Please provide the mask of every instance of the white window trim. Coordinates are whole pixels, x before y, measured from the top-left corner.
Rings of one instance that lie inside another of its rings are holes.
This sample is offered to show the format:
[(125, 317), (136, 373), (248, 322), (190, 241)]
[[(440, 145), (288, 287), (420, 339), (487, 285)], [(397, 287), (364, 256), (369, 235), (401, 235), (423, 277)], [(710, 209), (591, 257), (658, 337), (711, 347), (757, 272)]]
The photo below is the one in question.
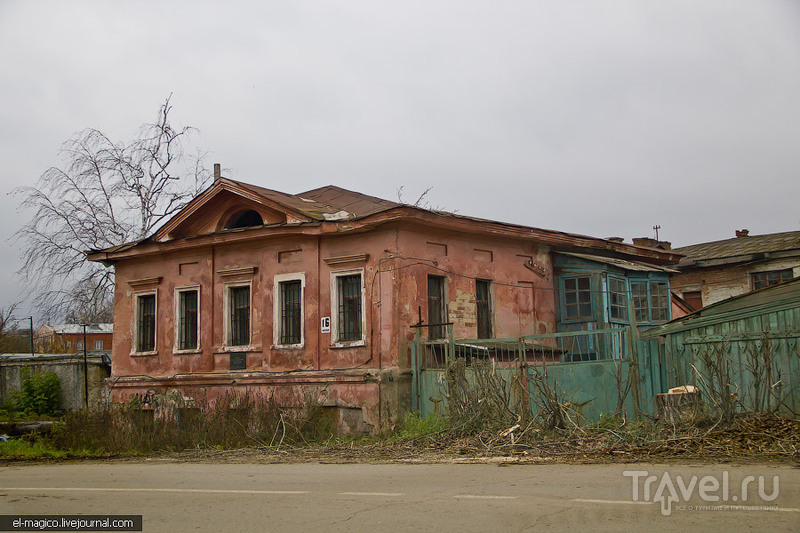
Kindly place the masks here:
[[(299, 349), (304, 348), (305, 316), (305, 288), (306, 284), (304, 271), (295, 273), (279, 274), (274, 276), (273, 301), (273, 348), (284, 349)], [(282, 318), (280, 284), (289, 281), (301, 281), (300, 301), (301, 305), (300, 322), (300, 342), (296, 344), (281, 344), (280, 340), (281, 336), (281, 316)]]
[[(94, 350), (102, 350), (103, 348), (103, 341), (101, 340), (95, 340), (94, 343)], [(98, 349), (98, 342), (100, 347)]]
[[(199, 284), (190, 286), (176, 287), (174, 291), (174, 325), (175, 335), (173, 347), (173, 353), (178, 354), (201, 353), (201, 333), (200, 328), (201, 292)], [(179, 349), (180, 343), (180, 292), (196, 291), (197, 295), (197, 348), (183, 350)]]
[[(252, 351), (253, 347), (253, 297), (252, 280), (223, 283), (223, 304), (224, 308), (223, 317), (224, 322), (223, 327), (223, 350), (236, 352), (247, 351)], [(231, 288), (243, 287), (245, 286), (249, 287), (249, 337), (247, 345), (239, 345), (233, 346), (230, 344), (231, 338), (229, 293)]]
[[(365, 268), (336, 271), (332, 271), (330, 275), (331, 311), (331, 347), (357, 347), (366, 345), (366, 320), (367, 310), (366, 306), (365, 273)], [(361, 284), (361, 339), (349, 341), (338, 341), (339, 335), (339, 325), (338, 284), (338, 277), (360, 274)]]
[[(159, 305), (158, 290), (153, 288), (152, 290), (140, 291), (134, 292), (132, 296), (133, 312), (132, 311), (131, 344), (131, 355), (154, 355), (158, 354), (158, 309)], [(155, 295), (155, 306), (154, 313), (156, 318), (154, 322), (154, 349), (151, 351), (138, 351), (138, 317), (139, 311), (138, 298), (146, 295)]]

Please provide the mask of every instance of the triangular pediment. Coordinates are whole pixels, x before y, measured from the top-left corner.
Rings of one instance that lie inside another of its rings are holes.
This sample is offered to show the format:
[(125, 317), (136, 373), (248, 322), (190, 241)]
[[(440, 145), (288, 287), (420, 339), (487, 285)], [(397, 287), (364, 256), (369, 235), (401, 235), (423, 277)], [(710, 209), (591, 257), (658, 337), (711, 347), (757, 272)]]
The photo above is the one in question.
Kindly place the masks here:
[[(222, 177), (194, 199), (155, 233), (152, 239), (158, 243), (179, 238), (210, 234), (225, 229), (276, 224), (307, 222), (313, 219), (272, 198), (268, 198), (249, 188), (242, 187), (239, 183)], [(286, 194), (288, 200), (292, 198)]]

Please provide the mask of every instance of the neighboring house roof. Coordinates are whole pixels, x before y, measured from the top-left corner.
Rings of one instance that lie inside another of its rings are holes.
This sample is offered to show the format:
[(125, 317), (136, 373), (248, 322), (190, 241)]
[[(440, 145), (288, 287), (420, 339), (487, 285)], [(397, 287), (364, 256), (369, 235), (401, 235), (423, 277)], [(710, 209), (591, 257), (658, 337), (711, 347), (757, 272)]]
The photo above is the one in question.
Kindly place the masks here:
[[(58, 334), (83, 334), (84, 330), (82, 324), (59, 324), (51, 325), (44, 325), (40, 331)], [(113, 333), (113, 323), (101, 323), (99, 324), (88, 324), (86, 327), (86, 334), (92, 334)]]
[(767, 310), (771, 312), (791, 308), (800, 308), (800, 277), (795, 279), (729, 298), (706, 306), (692, 313), (648, 330), (645, 335), (649, 337), (700, 327), (718, 320), (722, 317), (734, 319), (744, 316), (753, 316)]
[[(599, 238), (494, 221), (431, 210), (378, 198), (330, 185), (292, 195), (225, 178), (219, 178), (151, 236), (140, 241), (88, 252), (90, 260), (111, 263), (122, 258), (145, 253), (160, 253), (167, 247), (200, 245), (203, 239), (224, 233), (235, 239), (299, 232), (323, 234), (347, 231), (365, 231), (377, 225), (404, 220), (456, 230), (535, 240), (551, 246), (555, 250), (577, 252), (590, 249), (595, 253), (665, 264), (675, 263), (682, 257), (674, 252), (627, 244)], [(231, 195), (239, 196), (244, 203), (282, 211), (287, 215), (286, 222), (265, 224), (261, 226), (227, 229), (218, 226), (196, 225), (204, 206), (214, 207), (217, 198), (230, 198)], [(194, 228), (201, 227), (206, 228), (199, 232)]]
[(651, 272), (659, 272), (674, 273), (679, 271), (674, 269), (657, 265), (650, 264), (637, 261), (632, 261), (616, 258), (599, 256), (579, 253), (561, 253), (565, 255), (610, 265), (628, 271)]
[(766, 258), (765, 254), (784, 252), (800, 251), (800, 231), (761, 235), (745, 236), (718, 241), (697, 244), (673, 249), (674, 251), (686, 256), (677, 267), (706, 266)]

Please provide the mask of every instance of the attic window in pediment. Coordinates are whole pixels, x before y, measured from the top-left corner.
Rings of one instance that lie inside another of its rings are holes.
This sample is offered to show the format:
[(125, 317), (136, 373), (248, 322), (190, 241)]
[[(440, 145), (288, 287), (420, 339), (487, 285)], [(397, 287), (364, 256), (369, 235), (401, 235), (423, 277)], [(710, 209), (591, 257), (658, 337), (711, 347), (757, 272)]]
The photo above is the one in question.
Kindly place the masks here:
[(244, 228), (246, 227), (261, 226), (265, 224), (260, 214), (254, 210), (247, 210), (243, 211), (237, 212), (230, 217), (223, 227), (225, 229)]

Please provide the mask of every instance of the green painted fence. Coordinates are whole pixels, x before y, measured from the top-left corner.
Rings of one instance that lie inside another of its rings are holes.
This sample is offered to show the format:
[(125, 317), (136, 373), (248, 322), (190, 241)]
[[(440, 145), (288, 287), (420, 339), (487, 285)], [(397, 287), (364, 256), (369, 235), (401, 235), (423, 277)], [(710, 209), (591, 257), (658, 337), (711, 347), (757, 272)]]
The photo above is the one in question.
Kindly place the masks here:
[[(502, 376), (512, 397), (510, 384), (515, 377), (522, 379), (528, 396), (527, 400), (534, 414), (538, 412), (536, 397), (541, 397), (541, 390), (536, 388), (537, 377), (542, 377), (550, 390), (555, 391), (560, 401), (569, 405), (577, 419), (597, 420), (603, 415), (611, 415), (618, 412), (631, 417), (638, 411), (653, 412), (654, 390), (650, 372), (643, 372), (636, 364), (639, 343), (632, 337), (630, 327), (608, 329), (559, 333), (529, 336), (515, 339), (453, 339), (451, 329), (447, 339), (435, 340), (422, 340), (419, 334), (412, 346), (412, 395), (413, 409), (425, 416), (445, 413), (447, 389), (446, 369), (452, 358), (465, 358), (468, 364), (467, 379), (471, 380), (469, 366), (471, 360), (492, 360), (497, 373)], [(643, 364), (653, 365), (648, 351)]]
[[(711, 402), (722, 394), (732, 394), (738, 411), (777, 412), (797, 415), (800, 411), (800, 301), (795, 300), (781, 304), (744, 307), (698, 317), (657, 328), (643, 334), (643, 349), (649, 357), (658, 359), (661, 363), (653, 367), (654, 378), (662, 391), (686, 384), (698, 387), (704, 399)], [(730, 380), (728, 392), (723, 392), (720, 386), (720, 372)]]

